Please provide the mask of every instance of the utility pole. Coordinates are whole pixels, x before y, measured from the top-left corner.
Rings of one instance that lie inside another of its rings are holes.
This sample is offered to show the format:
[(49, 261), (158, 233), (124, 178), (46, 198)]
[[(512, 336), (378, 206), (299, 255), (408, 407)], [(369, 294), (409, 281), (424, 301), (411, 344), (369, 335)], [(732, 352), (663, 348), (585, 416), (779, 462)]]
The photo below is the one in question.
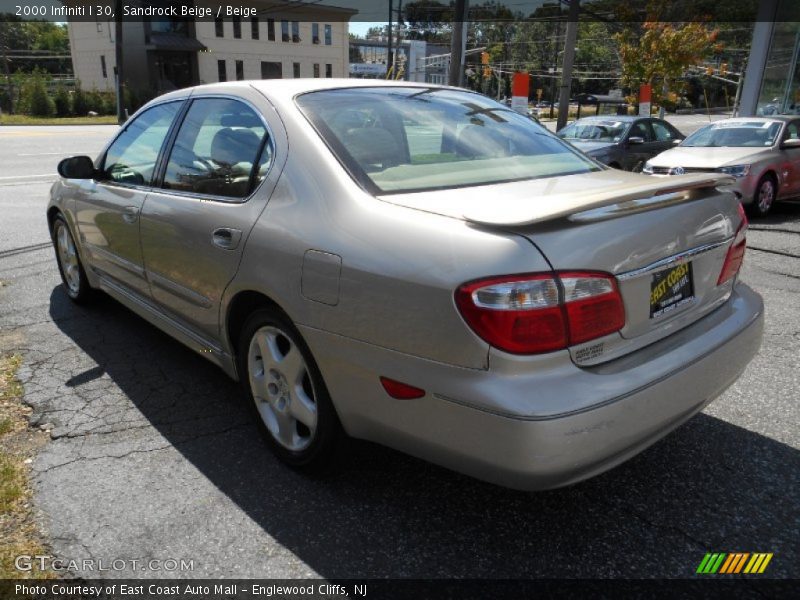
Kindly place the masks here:
[(0, 48), (2, 48), (4, 68), (6, 77), (6, 90), (8, 98), (9, 108), (9, 114), (13, 114), (14, 110), (14, 92), (10, 69), (10, 61), (8, 57), (9, 41), (9, 23), (0, 20), (0, 27), (2, 27), (2, 36), (0, 36)]
[(393, 64), (393, 43), (392, 41), (393, 37), (392, 32), (393, 10), (393, 0), (389, 0), (389, 9), (388, 32), (388, 37), (387, 50), (388, 54), (387, 59), (387, 78), (391, 71)]
[(124, 92), (123, 48), (123, 23), (122, 19), (123, 11), (122, 0), (116, 0), (115, 5), (115, 58), (117, 109), (118, 124), (123, 124), (126, 119), (125, 113)]
[(455, 12), (452, 26), (451, 47), (451, 56), (449, 78), (449, 85), (459, 87), (463, 86), (464, 66), (465, 63), (464, 58), (466, 43), (466, 33), (468, 0), (455, 0)]
[[(396, 39), (395, 46), (395, 62), (397, 62), (397, 57), (401, 56), (400, 55), (401, 45), (401, 36), (402, 30), (401, 26), (402, 16), (402, 0), (399, 0), (397, 14), (397, 30), (395, 38)], [(394, 79), (398, 79), (399, 69), (396, 69), (394, 75)], [(408, 64), (407, 60), (409, 57), (408, 53), (406, 56), (406, 63), (405, 68), (408, 69)], [(403, 66), (401, 64), (401, 69)]]
[(568, 17), (561, 84), (559, 98), (559, 110), (556, 130), (558, 131), (566, 125), (568, 118), (569, 103), (571, 88), (572, 72), (575, 53), (575, 46), (577, 38), (578, 21), (580, 5), (580, 0), (570, 0), (569, 5)]

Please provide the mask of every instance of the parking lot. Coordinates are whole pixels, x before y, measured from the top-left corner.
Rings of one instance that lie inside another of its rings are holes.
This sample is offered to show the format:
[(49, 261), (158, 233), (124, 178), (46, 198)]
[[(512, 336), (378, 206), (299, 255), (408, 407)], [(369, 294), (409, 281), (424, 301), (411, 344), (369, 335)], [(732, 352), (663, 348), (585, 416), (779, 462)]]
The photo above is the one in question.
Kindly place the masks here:
[(769, 219), (752, 223), (742, 278), (765, 297), (766, 327), (762, 350), (735, 385), (690, 422), (628, 463), (592, 480), (562, 490), (526, 494), (489, 485), (372, 444), (354, 442), (330, 473), (310, 478), (287, 469), (267, 452), (239, 397), (237, 385), (200, 357), (108, 298), (84, 309), (71, 304), (62, 290), (53, 252), (49, 247), (44, 212), (56, 164), (62, 155), (98, 152), (114, 127), (0, 128), (0, 352), (20, 352), (25, 360), (19, 374), (36, 426), (52, 424), (52, 438), (33, 464), (36, 510), (55, 556), (66, 559), (183, 559), (194, 563), (189, 571), (144, 571), (127, 565), (123, 570), (74, 574), (109, 577), (294, 577), (357, 578), (691, 577), (706, 552), (774, 552), (767, 577), (800, 577), (800, 327), (800, 204), (778, 204)]

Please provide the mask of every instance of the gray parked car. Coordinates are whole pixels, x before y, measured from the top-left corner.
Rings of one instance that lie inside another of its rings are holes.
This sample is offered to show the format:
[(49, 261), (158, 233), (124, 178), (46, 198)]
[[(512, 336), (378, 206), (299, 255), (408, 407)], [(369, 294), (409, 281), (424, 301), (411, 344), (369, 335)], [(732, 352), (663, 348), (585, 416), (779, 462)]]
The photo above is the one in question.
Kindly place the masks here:
[(101, 289), (239, 380), (267, 443), (281, 459), (296, 467), (315, 467), (329, 458), (344, 433), (378, 442), (485, 480), (528, 490), (567, 485), (606, 470), (638, 453), (693, 416), (735, 381), (760, 346), (763, 324), (762, 300), (736, 277), (744, 254), (746, 221), (733, 194), (717, 189), (731, 177), (707, 173), (666, 180), (619, 172), (599, 165), (530, 120), (483, 96), (457, 89), (367, 80), (298, 79), (222, 83), (174, 92), (152, 101), (131, 118), (97, 158), (75, 157), (62, 161), (47, 213), (66, 294), (79, 303)]
[(744, 117), (714, 122), (696, 131), (677, 147), (658, 155), (646, 164), (644, 173), (658, 175), (671, 175), (689, 173), (725, 173), (735, 176), (734, 188), (752, 215), (759, 217), (767, 215), (775, 201), (800, 196), (800, 116), (777, 116), (763, 118), (755, 117)]
[(609, 116), (607, 117), (588, 117), (577, 120), (560, 130), (557, 135), (596, 160), (613, 168), (636, 172), (641, 172), (647, 160), (672, 147), (686, 137), (671, 124), (661, 119), (630, 116)]

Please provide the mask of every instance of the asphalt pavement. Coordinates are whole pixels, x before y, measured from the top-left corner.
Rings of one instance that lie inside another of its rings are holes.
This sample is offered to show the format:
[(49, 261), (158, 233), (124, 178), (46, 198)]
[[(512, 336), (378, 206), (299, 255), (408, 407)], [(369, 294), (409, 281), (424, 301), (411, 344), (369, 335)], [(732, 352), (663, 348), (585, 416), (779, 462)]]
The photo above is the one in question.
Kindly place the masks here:
[(48, 240), (43, 213), (54, 167), (61, 155), (97, 152), (114, 127), (66, 128), (0, 129), (0, 352), (20, 352), (25, 359), (20, 374), (35, 426), (52, 425), (52, 437), (33, 465), (36, 510), (54, 555), (62, 559), (194, 561), (190, 570), (143, 570), (127, 561), (122, 571), (73, 571), (85, 577), (351, 577), (506, 578), (529, 577), (691, 577), (706, 552), (773, 552), (768, 577), (800, 577), (800, 310), (800, 204), (778, 205), (769, 219), (752, 224), (742, 278), (765, 297), (767, 321), (763, 348), (736, 384), (698, 416), (636, 458), (599, 477), (565, 489), (539, 493), (516, 492), (483, 483), (372, 444), (355, 442), (331, 472), (311, 478), (280, 465), (266, 450), (241, 401), (237, 385), (204, 360), (108, 298), (84, 308), (71, 304), (62, 290), (52, 250), (33, 247)]

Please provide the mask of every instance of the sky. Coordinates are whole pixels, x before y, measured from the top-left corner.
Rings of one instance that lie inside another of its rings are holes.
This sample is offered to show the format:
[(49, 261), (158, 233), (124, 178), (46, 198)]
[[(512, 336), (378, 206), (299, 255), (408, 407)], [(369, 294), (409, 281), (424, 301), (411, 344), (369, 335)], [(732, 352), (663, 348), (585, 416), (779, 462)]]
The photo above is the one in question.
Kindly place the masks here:
[(367, 32), (369, 28), (373, 27), (377, 27), (381, 26), (386, 25), (386, 22), (364, 22), (358, 21), (354, 22), (352, 20), (349, 24), (349, 32), (357, 35), (363, 38)]

